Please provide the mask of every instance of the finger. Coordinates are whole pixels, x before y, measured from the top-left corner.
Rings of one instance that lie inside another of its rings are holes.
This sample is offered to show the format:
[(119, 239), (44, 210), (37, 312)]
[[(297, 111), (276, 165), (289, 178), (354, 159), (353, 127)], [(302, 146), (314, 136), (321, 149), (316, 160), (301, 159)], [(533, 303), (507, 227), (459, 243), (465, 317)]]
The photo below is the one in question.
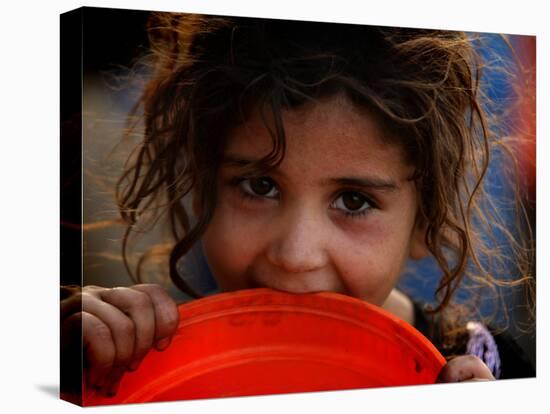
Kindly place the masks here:
[(120, 387), (120, 382), (122, 378), (126, 371), (125, 367), (115, 367), (111, 372), (106, 379), (103, 386), (104, 394), (109, 397), (114, 397), (118, 391), (119, 385)]
[(108, 374), (112, 367), (116, 352), (114, 343), (109, 327), (94, 315), (86, 312), (81, 312), (73, 316), (81, 318), (82, 322), (83, 344), (88, 371), (88, 383), (92, 386), (101, 386), (104, 379)]
[(155, 313), (155, 347), (159, 350), (166, 349), (177, 329), (179, 321), (179, 314), (177, 306), (175, 302), (169, 295), (164, 288), (158, 285), (150, 284), (140, 284), (131, 288), (148, 294), (153, 304)]
[(60, 342), (62, 359), (60, 361), (61, 382), (60, 383), (61, 392), (70, 395), (79, 395), (82, 393), (83, 377), (82, 369), (76, 362), (81, 361), (82, 355), (82, 323), (80, 313), (65, 319), (61, 321), (61, 344)]
[(60, 285), (60, 300), (64, 300), (77, 293), (80, 293), (82, 289), (80, 285)]
[(164, 337), (166, 338), (162, 338), (157, 341), (156, 342), (154, 346), (157, 351), (162, 351), (168, 348), (168, 347), (172, 341), (172, 337)]
[(88, 293), (82, 293), (82, 301), (83, 311), (92, 314), (98, 318), (109, 327), (116, 349), (115, 358), (113, 362), (113, 366), (128, 366), (132, 361), (135, 343), (135, 329), (134, 322), (118, 308)]
[(472, 378), (472, 379), (461, 381), (464, 382), (482, 382), (491, 381), (491, 379), (485, 378)]
[(450, 360), (443, 368), (439, 374), (436, 382), (440, 383), (457, 382), (467, 381), (475, 379), (495, 380), (489, 368), (485, 365), (481, 359), (473, 355), (463, 355)]
[(109, 289), (104, 287), (93, 285), (87, 285), (83, 287), (82, 291), (85, 292), (96, 292), (108, 290)]
[(79, 312), (67, 312), (66, 316), (61, 318), (61, 324), (60, 329), (61, 335), (61, 339), (60, 343), (62, 352), (68, 352), (65, 350), (72, 348), (78, 348), (78, 352), (81, 352), (82, 344), (82, 333), (81, 308), (79, 307)]
[[(81, 311), (82, 307), (82, 299), (81, 292), (71, 289), (71, 293), (65, 296), (65, 298), (60, 301), (60, 319), (63, 320), (67, 317), (74, 313)], [(62, 298), (64, 295), (62, 292)]]
[(121, 287), (106, 290), (100, 292), (101, 299), (110, 304), (115, 306), (132, 319), (135, 329), (135, 338), (134, 347), (130, 369), (136, 369), (139, 363), (151, 348), (153, 343), (155, 332), (155, 318), (153, 304), (148, 294), (129, 288)]

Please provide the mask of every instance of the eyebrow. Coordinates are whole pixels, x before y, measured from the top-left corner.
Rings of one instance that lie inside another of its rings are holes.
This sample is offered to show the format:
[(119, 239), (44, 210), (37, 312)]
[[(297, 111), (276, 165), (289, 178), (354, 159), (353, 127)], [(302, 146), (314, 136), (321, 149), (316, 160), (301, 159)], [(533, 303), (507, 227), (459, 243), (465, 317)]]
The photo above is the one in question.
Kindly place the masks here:
[(225, 155), (222, 159), (222, 164), (236, 165), (241, 166), (245, 166), (257, 161), (258, 160), (247, 159), (241, 158), (243, 157), (238, 157), (229, 155)]
[[(376, 176), (360, 177), (349, 176), (351, 177), (338, 177), (325, 179), (321, 181), (321, 185), (328, 185), (349, 186), (368, 189), (371, 190), (389, 192), (399, 190), (399, 187), (395, 181)], [(246, 159), (244, 158), (227, 155), (222, 158), (222, 163), (225, 164), (237, 166), (245, 166), (257, 161), (252, 159)], [(277, 175), (285, 175), (275, 169), (273, 172)]]
[(343, 186), (348, 186), (366, 188), (372, 190), (388, 192), (399, 190), (397, 183), (390, 179), (385, 179), (378, 177), (339, 177), (337, 178), (331, 178), (323, 181), (323, 184), (329, 184)]

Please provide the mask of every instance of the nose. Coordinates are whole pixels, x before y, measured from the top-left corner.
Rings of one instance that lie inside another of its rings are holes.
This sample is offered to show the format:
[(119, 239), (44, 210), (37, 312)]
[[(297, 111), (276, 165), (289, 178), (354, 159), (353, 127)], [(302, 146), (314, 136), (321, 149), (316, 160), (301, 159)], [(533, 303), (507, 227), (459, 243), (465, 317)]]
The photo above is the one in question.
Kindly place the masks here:
[(328, 263), (328, 256), (326, 250), (326, 236), (323, 231), (322, 224), (322, 219), (317, 217), (304, 208), (287, 215), (274, 223), (276, 229), (267, 249), (267, 258), (271, 263), (285, 273), (291, 274), (312, 272), (322, 268)]

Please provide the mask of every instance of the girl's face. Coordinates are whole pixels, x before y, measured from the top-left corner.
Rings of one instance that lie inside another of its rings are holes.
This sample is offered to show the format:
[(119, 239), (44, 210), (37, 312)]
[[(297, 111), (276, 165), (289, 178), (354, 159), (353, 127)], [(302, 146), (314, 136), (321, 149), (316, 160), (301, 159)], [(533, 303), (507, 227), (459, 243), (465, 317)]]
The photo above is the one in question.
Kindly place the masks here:
[(286, 156), (278, 169), (265, 176), (248, 176), (244, 174), (243, 163), (262, 158), (272, 149), (272, 140), (259, 115), (232, 132), (218, 179), (218, 199), (213, 218), (202, 239), (204, 251), (211, 269), (222, 291), (229, 291), (258, 287), (266, 287), (296, 293), (331, 291), (347, 294), (381, 306), (397, 282), (407, 257), (419, 258), (425, 255), (424, 232), (416, 226), (417, 200), (414, 182), (409, 180), (414, 168), (405, 163), (400, 148), (383, 142), (383, 135), (373, 117), (363, 110), (356, 108), (343, 97), (329, 99), (312, 106), (283, 113), (287, 142)]

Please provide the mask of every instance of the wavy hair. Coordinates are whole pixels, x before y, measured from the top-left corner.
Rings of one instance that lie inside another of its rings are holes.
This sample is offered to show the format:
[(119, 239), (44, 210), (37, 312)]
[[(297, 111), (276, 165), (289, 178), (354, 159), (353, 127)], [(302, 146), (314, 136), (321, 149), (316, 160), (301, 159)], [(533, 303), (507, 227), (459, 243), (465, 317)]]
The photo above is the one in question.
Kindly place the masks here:
[[(250, 167), (255, 171), (268, 172), (283, 160), (286, 147), (282, 111), (300, 107), (337, 94), (345, 94), (354, 104), (368, 109), (388, 133), (388, 139), (401, 146), (415, 169), (414, 178), (419, 198), (417, 220), (426, 227), (426, 243), (442, 273), (436, 294), (437, 303), (431, 312), (440, 313), (452, 303), (453, 296), (463, 281), (495, 290), (498, 286), (532, 282), (532, 249), (528, 237), (523, 240), (505, 226), (483, 183), (493, 154), (497, 150), (515, 160), (511, 146), (492, 131), (483, 103), (485, 98), (480, 82), (483, 63), (472, 45), (472, 38), (461, 32), (233, 17), (206, 16), (172, 13), (154, 13), (148, 25), (151, 53), (145, 58), (149, 64), (149, 76), (141, 97), (132, 114), (143, 121), (143, 140), (129, 159), (123, 175), (117, 185), (117, 199), (122, 217), (128, 225), (124, 238), (123, 257), (129, 273), (133, 274), (126, 258), (128, 238), (137, 222), (149, 211), (156, 217), (167, 213), (174, 241), (169, 250), (169, 275), (174, 284), (192, 297), (199, 297), (178, 271), (177, 263), (201, 237), (212, 217), (216, 204), (216, 177), (229, 131), (248, 119), (252, 111), (260, 111), (272, 138), (272, 152)], [(518, 268), (518, 278), (502, 280), (496, 277), (496, 270), (506, 258), (490, 239), (496, 240), (495, 231), (500, 231), (510, 243)], [(195, 218), (181, 200), (191, 193), (199, 214)], [(520, 200), (519, 188), (515, 188), (515, 200)], [(142, 261), (137, 266), (138, 281)]]

